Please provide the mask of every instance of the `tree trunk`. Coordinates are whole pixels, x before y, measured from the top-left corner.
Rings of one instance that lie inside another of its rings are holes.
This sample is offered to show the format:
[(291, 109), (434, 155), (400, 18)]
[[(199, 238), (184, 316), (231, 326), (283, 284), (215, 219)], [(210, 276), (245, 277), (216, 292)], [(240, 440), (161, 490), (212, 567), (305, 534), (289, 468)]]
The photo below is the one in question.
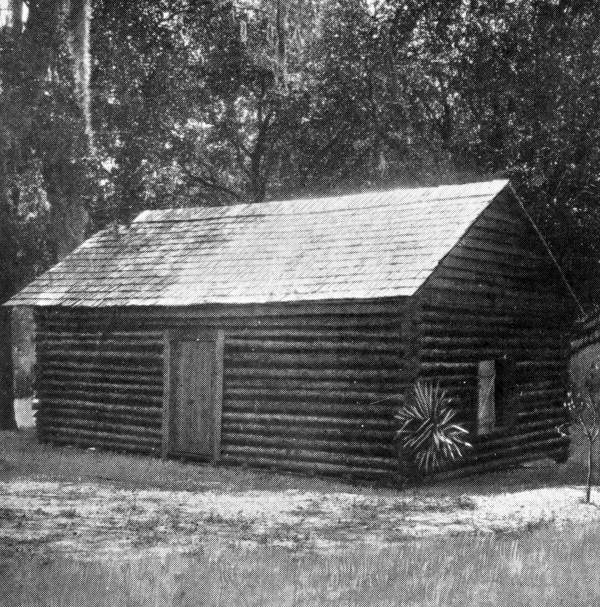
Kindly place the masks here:
[(8, 8), (10, 15), (10, 20), (12, 31), (18, 34), (22, 31), (22, 24), (23, 8), (24, 0), (9, 0)]
[(11, 319), (10, 308), (0, 308), (0, 412), (0, 430), (13, 430), (17, 428), (15, 419), (14, 406), (13, 377), (12, 350), (11, 327)]
[(591, 497), (592, 472), (593, 464), (593, 441), (590, 439), (588, 439), (588, 452), (587, 473), (586, 488), (585, 503), (590, 503)]
[[(90, 103), (90, 38), (91, 0), (42, 0), (30, 9), (28, 26), (31, 43), (35, 44), (38, 37), (43, 41), (48, 37), (48, 28), (58, 31), (63, 25), (66, 29), (66, 43), (70, 54), (76, 93), (81, 113), (84, 120), (84, 129), (87, 142), (87, 152), (91, 157), (94, 153)], [(56, 260), (61, 260), (84, 240), (89, 218), (82, 192), (76, 183), (85, 181), (83, 174), (77, 172), (77, 167), (69, 163), (67, 158), (56, 163), (52, 160), (42, 166), (46, 191), (51, 209), (51, 239)], [(55, 58), (47, 53), (39, 67), (39, 73), (44, 73)]]
[(90, 30), (92, 11), (91, 0), (65, 0), (65, 7), (68, 11), (68, 47), (73, 60), (74, 79), (78, 98), (85, 122), (85, 131), (88, 138), (88, 143), (91, 153), (94, 153), (94, 141), (91, 117), (91, 92), (90, 88), (91, 66), (90, 39)]

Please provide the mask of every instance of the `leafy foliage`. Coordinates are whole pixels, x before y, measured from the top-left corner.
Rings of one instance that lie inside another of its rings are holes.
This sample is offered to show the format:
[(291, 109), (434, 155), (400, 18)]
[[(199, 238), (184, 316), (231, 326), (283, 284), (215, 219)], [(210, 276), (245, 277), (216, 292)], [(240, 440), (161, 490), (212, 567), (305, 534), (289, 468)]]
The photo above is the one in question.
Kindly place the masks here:
[(455, 421), (456, 412), (451, 406), (447, 394), (439, 385), (419, 380), (414, 386), (410, 401), (398, 411), (395, 417), (400, 426), (396, 435), (404, 453), (413, 459), (419, 471), (426, 474), (440, 469), (445, 463), (462, 457), (465, 449), (471, 446), (465, 439), (467, 431)]

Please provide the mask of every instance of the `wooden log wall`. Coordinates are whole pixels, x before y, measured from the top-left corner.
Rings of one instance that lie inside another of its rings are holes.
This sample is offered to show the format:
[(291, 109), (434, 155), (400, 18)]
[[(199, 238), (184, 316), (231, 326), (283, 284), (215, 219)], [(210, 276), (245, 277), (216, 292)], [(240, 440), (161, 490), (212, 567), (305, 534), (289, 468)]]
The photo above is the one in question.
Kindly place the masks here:
[(221, 445), (223, 462), (277, 467), (291, 470), (373, 477), (396, 471), (396, 461), (392, 443), (394, 431), (393, 416), (402, 401), (407, 381), (403, 340), (403, 300), (393, 300), (385, 303), (288, 306), (258, 306), (251, 308), (206, 308), (195, 310), (147, 310), (121, 309), (114, 312), (76, 309), (41, 309), (36, 312), (38, 365), (37, 390), (39, 400), (38, 425), (41, 438), (59, 443), (109, 447), (147, 453), (161, 453), (162, 338), (165, 327), (223, 328), (225, 332), (223, 405)]
[[(537, 236), (514, 201), (505, 195), (494, 202), (443, 261), (420, 294), (418, 328), (420, 376), (441, 381), (454, 399), (464, 422), (472, 432), (471, 440), (475, 447), (461, 464), (463, 471), (487, 470), (524, 461), (543, 454), (564, 460), (569, 441), (558, 433), (557, 427), (566, 421), (563, 404), (567, 379), (568, 331), (573, 311), (557, 273)], [(512, 421), (488, 435), (476, 436), (479, 361), (500, 359), (505, 356), (515, 361)]]

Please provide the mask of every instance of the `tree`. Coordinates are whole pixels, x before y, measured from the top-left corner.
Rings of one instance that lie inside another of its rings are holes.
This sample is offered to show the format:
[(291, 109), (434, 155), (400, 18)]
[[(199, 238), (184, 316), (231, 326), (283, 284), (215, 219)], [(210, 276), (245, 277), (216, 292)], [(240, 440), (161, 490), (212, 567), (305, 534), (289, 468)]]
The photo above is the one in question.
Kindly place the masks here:
[(241, 15), (232, 3), (208, 2), (200, 4), (181, 0), (174, 2), (142, 0), (136, 3), (100, 0), (96, 5), (93, 38), (93, 53), (97, 63), (93, 78), (97, 91), (94, 107), (97, 149), (104, 160), (106, 198), (100, 208), (94, 209), (94, 222), (100, 227), (115, 217), (126, 222), (144, 208), (259, 201), (284, 191), (287, 185), (282, 169), (290, 152), (292, 135), (301, 123), (305, 108), (304, 83), (291, 80), (284, 87), (272, 70), (259, 59), (249, 40), (242, 37), (240, 23), (244, 19), (245, 35), (254, 39), (263, 35), (267, 24), (259, 14)]
[[(10, 5), (13, 12), (9, 27), (0, 30), (0, 167), (0, 216), (4, 233), (0, 245), (0, 304), (29, 279), (81, 242), (86, 228), (86, 199), (90, 197), (89, 134), (85, 126), (85, 100), (89, 94), (87, 73), (83, 65), (89, 60), (85, 39), (86, 21), (90, 19), (89, 1), (31, 0), (28, 4), (29, 16), (25, 24), (21, 19), (23, 2), (13, 0)], [(0, 385), (0, 428), (14, 428), (12, 381), (10, 315), (6, 309), (0, 313)]]
[[(588, 373), (584, 379), (583, 384), (576, 392), (569, 392), (565, 403), (570, 419), (570, 424), (579, 427), (587, 442), (587, 467), (585, 497), (585, 502), (590, 504), (592, 482), (595, 467), (594, 456), (594, 451), (600, 432), (600, 377), (598, 373), (600, 369), (600, 364), (597, 360), (591, 365)], [(564, 430), (560, 430), (565, 434)]]

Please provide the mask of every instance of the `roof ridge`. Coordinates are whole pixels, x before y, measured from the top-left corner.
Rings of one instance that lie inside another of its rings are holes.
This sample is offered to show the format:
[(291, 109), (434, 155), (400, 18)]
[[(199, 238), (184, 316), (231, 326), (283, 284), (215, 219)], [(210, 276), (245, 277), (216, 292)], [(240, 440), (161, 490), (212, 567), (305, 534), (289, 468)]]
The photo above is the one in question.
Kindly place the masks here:
[[(391, 203), (375, 203), (383, 198), (389, 200), (391, 194), (398, 192), (415, 192), (422, 191), (422, 196), (409, 202), (413, 204), (428, 202), (439, 202), (445, 200), (464, 200), (470, 198), (488, 197), (489, 193), (480, 193), (457, 195), (448, 195), (444, 197), (426, 196), (430, 192), (434, 192), (443, 188), (457, 187), (457, 185), (469, 186), (502, 182), (508, 183), (507, 178), (480, 182), (472, 182), (465, 184), (452, 184), (413, 188), (397, 188), (389, 190), (381, 190), (335, 196), (270, 201), (259, 203), (244, 203), (218, 206), (214, 205), (176, 208), (159, 209), (155, 210), (150, 209), (142, 211), (131, 223), (184, 223), (200, 221), (219, 220), (229, 217), (260, 218), (258, 217), (280, 216), (282, 212), (259, 212), (246, 214), (229, 212), (227, 210), (238, 209), (256, 210), (275, 205), (289, 204), (290, 206), (317, 201), (340, 201), (345, 198), (357, 200), (365, 196), (373, 196), (375, 204), (366, 204), (360, 207), (361, 211), (365, 210), (390, 207)], [(340, 207), (336, 208), (323, 208), (299, 210), (285, 213), (290, 216), (328, 214), (340, 212), (349, 212), (356, 209), (347, 207)], [(173, 218), (146, 218), (146, 216), (157, 215), (168, 213), (179, 213), (201, 211), (209, 212), (213, 209), (224, 211), (213, 215), (204, 215), (197, 217)]]

